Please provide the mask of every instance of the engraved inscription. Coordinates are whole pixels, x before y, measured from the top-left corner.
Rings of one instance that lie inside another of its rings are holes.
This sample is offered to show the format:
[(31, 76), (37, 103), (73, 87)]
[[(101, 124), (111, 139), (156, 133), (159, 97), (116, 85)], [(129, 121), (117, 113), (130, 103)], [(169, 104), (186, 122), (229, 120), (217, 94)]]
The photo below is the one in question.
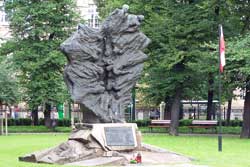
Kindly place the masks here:
[(135, 146), (134, 136), (133, 135), (133, 131), (131, 127), (106, 127), (104, 128), (105, 132), (106, 141), (108, 146)]

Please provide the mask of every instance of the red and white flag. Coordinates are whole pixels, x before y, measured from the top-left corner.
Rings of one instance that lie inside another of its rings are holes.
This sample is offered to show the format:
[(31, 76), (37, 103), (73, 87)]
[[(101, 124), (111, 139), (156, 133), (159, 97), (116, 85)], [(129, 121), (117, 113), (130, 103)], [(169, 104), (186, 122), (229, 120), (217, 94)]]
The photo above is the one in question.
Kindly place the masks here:
[(220, 71), (222, 74), (225, 64), (226, 64), (225, 57), (225, 45), (223, 31), (222, 25), (219, 26), (220, 37), (219, 44), (220, 58)]

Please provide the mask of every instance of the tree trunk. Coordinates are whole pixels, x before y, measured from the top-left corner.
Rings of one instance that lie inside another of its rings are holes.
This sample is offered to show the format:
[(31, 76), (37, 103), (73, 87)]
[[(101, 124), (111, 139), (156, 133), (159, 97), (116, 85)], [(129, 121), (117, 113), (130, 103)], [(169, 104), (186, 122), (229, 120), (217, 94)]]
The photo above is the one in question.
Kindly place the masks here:
[(246, 92), (244, 104), (243, 122), (242, 130), (241, 133), (240, 137), (243, 138), (250, 138), (250, 86), (248, 83), (246, 87)]
[(181, 97), (181, 90), (179, 89), (177, 89), (174, 97), (173, 103), (171, 109), (171, 121), (169, 133), (170, 135), (177, 136), (178, 134), (179, 118), (180, 103)]
[(212, 73), (207, 74), (209, 75), (208, 78), (209, 79), (208, 82), (208, 94), (207, 109), (207, 118), (205, 119), (210, 120), (211, 120), (213, 107), (213, 96), (214, 92), (213, 87), (214, 81)]
[(10, 113), (10, 118), (12, 118), (12, 110), (11, 105), (8, 105), (8, 106)]
[(51, 109), (51, 105), (47, 103), (46, 102), (45, 107), (44, 116), (45, 126), (49, 128), (52, 128), (51, 124), (52, 126), (51, 121), (50, 115)]
[(37, 126), (39, 124), (38, 121), (38, 108), (37, 107), (33, 109), (31, 115), (32, 113), (32, 125)]
[(232, 102), (232, 98), (228, 100), (227, 114), (226, 117), (226, 125), (229, 126), (230, 122), (231, 110)]
[(7, 109), (7, 105), (5, 105), (5, 134), (7, 137), (8, 133), (8, 118)]
[(172, 99), (168, 97), (166, 97), (164, 103), (165, 101), (165, 106), (164, 119), (166, 120), (170, 120), (171, 118), (171, 113)]
[(0, 135), (3, 135), (4, 133), (3, 121), (3, 117), (0, 117)]
[(4, 132), (3, 127), (3, 114), (2, 110), (3, 112), (2, 107), (2, 103), (0, 100), (0, 113), (1, 111), (0, 120), (0, 135), (3, 135)]
[(179, 115), (179, 120), (183, 119), (184, 115), (183, 106), (184, 105), (180, 104), (180, 107), (179, 112), (180, 110)]
[(0, 136), (3, 135), (4, 131), (3, 133), (3, 119), (4, 118), (0, 117)]

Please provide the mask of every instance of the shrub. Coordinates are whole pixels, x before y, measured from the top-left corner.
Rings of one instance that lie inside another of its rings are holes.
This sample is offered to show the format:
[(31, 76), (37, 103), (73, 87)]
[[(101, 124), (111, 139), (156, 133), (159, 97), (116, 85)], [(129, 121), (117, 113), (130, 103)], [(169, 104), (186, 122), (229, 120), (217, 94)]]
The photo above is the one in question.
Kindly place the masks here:
[(242, 126), (242, 121), (240, 120), (231, 120), (229, 125), (234, 127), (237, 126)]
[[(11, 126), (28, 126), (32, 124), (32, 120), (29, 118), (20, 118), (16, 119), (10, 118), (8, 120), (8, 125)], [(61, 119), (63, 120), (58, 120), (58, 124), (56, 125), (61, 126), (68, 127), (72, 124), (71, 123), (70, 119)], [(41, 118), (38, 120), (38, 124), (40, 125), (44, 125), (45, 123), (43, 118)]]
[(15, 119), (11, 118), (9, 119), (8, 120), (8, 125), (10, 126), (21, 125), (19, 126), (31, 125), (32, 122), (30, 118), (21, 118)]
[(69, 127), (71, 124), (71, 120), (69, 119), (60, 119), (62, 120), (58, 120), (57, 124), (58, 126)]
[[(16, 119), (10, 118), (8, 120), (8, 125), (11, 126), (28, 126), (32, 124), (32, 120), (29, 118), (20, 118)], [(147, 119), (143, 120), (127, 121), (130, 123), (136, 123), (138, 127), (147, 127), (150, 123), (151, 120), (150, 119)], [(57, 121), (57, 126), (64, 127), (70, 127), (71, 123), (71, 120), (66, 118), (65, 119), (61, 119)], [(242, 121), (240, 120), (232, 120), (229, 122), (229, 126), (235, 127), (242, 126)], [(192, 121), (191, 119), (184, 119), (179, 121), (179, 126), (187, 126), (191, 125)], [(45, 125), (43, 117), (38, 120), (39, 125)], [(222, 120), (222, 126), (226, 126), (226, 121), (224, 120)], [(79, 122), (79, 120), (77, 119), (75, 119), (75, 122)]]
[(141, 120), (127, 121), (130, 123), (136, 123), (138, 127), (145, 127), (149, 125), (150, 124), (150, 120), (148, 119), (144, 119), (146, 120)]
[(40, 118), (38, 121), (38, 124), (41, 125), (45, 125), (45, 123), (44, 118)]
[(191, 119), (183, 119), (179, 121), (179, 126), (187, 126), (191, 125), (192, 121)]

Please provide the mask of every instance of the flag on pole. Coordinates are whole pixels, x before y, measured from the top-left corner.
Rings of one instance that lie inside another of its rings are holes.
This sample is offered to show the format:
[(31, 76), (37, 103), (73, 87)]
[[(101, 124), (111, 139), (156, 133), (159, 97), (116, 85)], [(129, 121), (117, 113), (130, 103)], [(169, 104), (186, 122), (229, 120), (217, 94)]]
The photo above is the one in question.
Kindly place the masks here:
[(221, 24), (219, 29), (220, 34), (219, 32), (220, 36), (219, 44), (220, 58), (220, 72), (223, 73), (224, 67), (226, 63), (225, 60), (225, 45), (223, 31), (222, 25)]

